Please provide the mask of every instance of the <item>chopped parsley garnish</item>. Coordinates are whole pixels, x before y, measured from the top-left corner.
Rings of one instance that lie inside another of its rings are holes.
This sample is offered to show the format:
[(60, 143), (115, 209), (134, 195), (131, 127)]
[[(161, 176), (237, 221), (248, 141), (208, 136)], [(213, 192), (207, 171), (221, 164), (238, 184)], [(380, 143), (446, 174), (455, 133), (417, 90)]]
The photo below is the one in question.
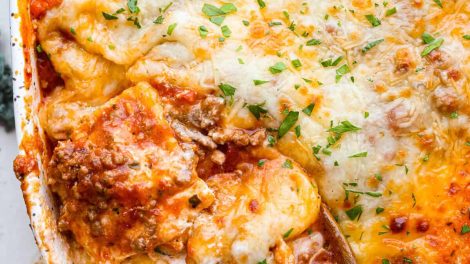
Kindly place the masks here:
[(117, 20), (118, 18), (117, 16), (109, 14), (108, 13), (102, 12), (103, 17), (107, 20)]
[(267, 110), (263, 108), (264, 104), (263, 102), (262, 104), (248, 105), (247, 107), (251, 113), (255, 116), (256, 119), (260, 119), (260, 117), (264, 114), (268, 113), (268, 111)]
[(283, 234), (283, 238), (288, 238), (292, 232), (293, 230), (293, 228), (290, 228), (287, 232)]
[(282, 166), (283, 168), (292, 169), (293, 169), (293, 165), (291, 160), (287, 159), (286, 159)]
[(234, 12), (238, 11), (237, 10), (236, 6), (232, 3), (227, 3), (223, 5), (222, 5), (220, 9), (224, 14), (228, 14)]
[(412, 193), (412, 197), (413, 203), (412, 207), (414, 208), (416, 205), (416, 198), (414, 194), (415, 193)]
[(287, 69), (286, 65), (282, 62), (277, 62), (277, 63), (269, 68), (269, 70), (272, 74), (276, 74), (280, 73), (286, 69)]
[(396, 7), (386, 10), (386, 16), (390, 16), (396, 13), (397, 11)]
[[(365, 113), (364, 111), (364, 118), (367, 119), (369, 117), (370, 113), (366, 111)], [(353, 82), (354, 82), (354, 81), (353, 80)]]
[(71, 27), (70, 30), (71, 34), (76, 35), (76, 33), (75, 29)]
[(426, 32), (424, 32), (421, 37), (424, 43), (427, 44), (428, 44), (434, 41), (435, 39), (432, 35)]
[(297, 125), (294, 130), (295, 130), (295, 133), (297, 137), (300, 137), (301, 135), (301, 126), (299, 125)]
[(257, 263), (258, 264), (267, 264), (267, 260), (265, 258), (264, 260)]
[(461, 233), (462, 235), (466, 234), (470, 232), (470, 226), (469, 226), (466, 224), (464, 224), (461, 229)]
[(250, 23), (248, 22), (250, 21), (244, 20), (242, 22), (245, 26), (249, 26)]
[(266, 5), (264, 1), (262, 0), (257, 0), (257, 2), (259, 6), (261, 9), (266, 7)]
[(339, 67), (336, 71), (336, 76), (335, 78), (337, 83), (341, 78), (342, 76), (350, 72), (350, 70), (347, 64), (342, 65), (340, 68)]
[(290, 16), (288, 12), (287, 11), (283, 11), (284, 18), (285, 17), (288, 21), (290, 18)]
[(371, 14), (367, 15), (365, 15), (366, 18), (373, 27), (377, 27), (377, 26), (381, 25), (381, 23), (379, 19), (373, 15)]
[(284, 136), (295, 124), (297, 121), (299, 116), (299, 112), (293, 111), (289, 111), (289, 112), (286, 117), (283, 121), (279, 127), (278, 132), (278, 138), (280, 138)]
[(167, 30), (167, 34), (170, 36), (171, 36), (173, 32), (177, 25), (177, 23), (172, 23), (174, 24), (169, 25)]
[(232, 32), (231, 32), (230, 28), (226, 25), (225, 25), (221, 27), (221, 30), (224, 37), (228, 38), (230, 37)]
[(265, 164), (266, 160), (259, 160), (257, 164), (258, 167), (261, 167)]
[(381, 174), (380, 173), (376, 173), (375, 175), (374, 173), (375, 178), (379, 181), (382, 181), (383, 179)]
[(327, 60), (319, 62), (322, 64), (323, 67), (337, 66), (341, 61), (343, 58), (343, 56), (338, 56), (340, 57), (336, 58), (333, 62), (332, 58), (331, 58)]
[(470, 34), (465, 34), (467, 35), (463, 35), (463, 38), (467, 40), (470, 40)]
[(311, 39), (307, 41), (306, 45), (308, 46), (312, 46), (319, 45), (321, 44), (321, 40), (315, 39)]
[(42, 53), (43, 51), (42, 47), (39, 43), (36, 47), (36, 51), (39, 53)]
[(282, 25), (282, 22), (276, 21), (272, 21), (267, 24), (271, 27), (276, 26), (278, 26)]
[(296, 68), (300, 68), (302, 65), (301, 61), (299, 59), (295, 59), (291, 61), (292, 65)]
[(238, 58), (239, 65), (240, 64), (244, 64), (244, 61), (240, 58)]
[(208, 33), (208, 29), (204, 26), (200, 26), (198, 29), (199, 33), (201, 37), (202, 38), (203, 38), (207, 37)]
[(377, 207), (376, 210), (376, 214), (379, 214), (383, 212), (384, 210), (385, 209), (381, 207)]
[(423, 160), (422, 158), (423, 162), (425, 162), (429, 161), (429, 154), (425, 154), (427, 155), (424, 155)]
[(444, 8), (443, 7), (441, 0), (433, 0), (440, 8)]
[(155, 24), (162, 24), (164, 20), (164, 17), (161, 15), (157, 17), (153, 22)]
[(361, 49), (362, 53), (365, 53), (371, 49), (384, 41), (384, 39), (381, 39), (377, 40), (370, 42), (363, 48)]
[(275, 145), (276, 141), (276, 140), (272, 135), (268, 135), (267, 139), (270, 147), (273, 147)]
[(219, 26), (222, 24), (225, 18), (225, 15), (237, 11), (237, 9), (232, 3), (228, 3), (221, 6), (221, 8), (217, 8), (216, 6), (209, 4), (204, 3), (206, 4), (203, 5), (202, 12), (207, 16), (208, 16), (210, 21), (215, 24)]
[(369, 153), (365, 152), (362, 152), (349, 156), (349, 158), (356, 158), (363, 157), (367, 157), (367, 154)]
[(340, 124), (334, 127), (332, 127), (327, 131), (335, 133), (340, 135), (341, 134), (348, 132), (353, 132), (361, 130), (361, 128), (355, 126), (348, 121), (341, 121)]
[(410, 259), (406, 257), (403, 257), (403, 263), (412, 263), (414, 262)]
[(228, 84), (223, 84), (223, 83), (218, 86), (221, 91), (222, 91), (225, 96), (228, 96), (233, 97), (235, 93), (236, 89), (236, 88)]
[(256, 86), (264, 84), (269, 82), (270, 81), (258, 80), (253, 80), (254, 85)]
[(450, 116), (451, 119), (457, 119), (458, 117), (458, 113), (454, 111), (454, 112), (451, 113)]
[(346, 215), (348, 216), (350, 220), (354, 220), (357, 219), (358, 221), (363, 211), (362, 206), (360, 205), (358, 205), (345, 211)]
[(315, 103), (312, 103), (310, 104), (302, 110), (302, 112), (309, 116), (310, 116), (315, 106)]
[(443, 44), (444, 40), (445, 39), (440, 38), (435, 40), (434, 41), (424, 48), (421, 54), (421, 57), (425, 57), (426, 56), (434, 50), (438, 48)]
[(127, 3), (127, 5), (129, 10), (132, 14), (136, 14), (140, 12), (140, 10), (138, 6), (137, 5), (137, 0), (128, 0)]
[(390, 261), (387, 259), (382, 259), (382, 264), (390, 264)]

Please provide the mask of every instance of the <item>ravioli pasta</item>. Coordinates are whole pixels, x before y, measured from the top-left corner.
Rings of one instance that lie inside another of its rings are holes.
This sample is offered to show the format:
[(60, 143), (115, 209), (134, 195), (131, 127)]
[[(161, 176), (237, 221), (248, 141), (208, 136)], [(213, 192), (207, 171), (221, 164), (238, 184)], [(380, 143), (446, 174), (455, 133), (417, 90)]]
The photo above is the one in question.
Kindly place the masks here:
[(47, 169), (49, 187), (58, 195), (61, 206), (59, 226), (91, 261), (137, 263), (306, 263), (315, 261), (315, 254), (302, 247), (302, 243), (323, 247), (321, 232), (312, 230), (318, 216), (320, 199), (330, 207), (360, 263), (468, 263), (470, 246), (470, 167), (469, 92), (470, 62), (470, 6), (467, 1), (396, 0), (386, 1), (356, 0), (334, 1), (240, 0), (231, 1), (145, 0), (114, 1), (64, 0), (36, 19), (38, 43), (64, 82), (45, 94), (39, 118), (51, 143), (52, 154)]

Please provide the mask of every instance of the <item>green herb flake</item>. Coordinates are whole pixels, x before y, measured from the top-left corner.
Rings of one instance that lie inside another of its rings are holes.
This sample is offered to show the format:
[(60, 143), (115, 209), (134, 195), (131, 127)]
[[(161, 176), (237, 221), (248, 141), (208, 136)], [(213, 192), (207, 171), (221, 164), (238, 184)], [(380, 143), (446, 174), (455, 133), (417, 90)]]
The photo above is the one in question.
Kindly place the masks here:
[(457, 119), (459, 115), (458, 114), (458, 113), (454, 111), (454, 112), (451, 113), (450, 116), (451, 119)]
[(246, 20), (243, 20), (242, 22), (244, 26), (249, 26), (250, 24), (250, 22)]
[(424, 32), (421, 37), (424, 43), (427, 44), (432, 43), (435, 39), (432, 35), (426, 32)]
[(36, 47), (36, 51), (39, 53), (42, 53), (43, 51), (43, 50), (40, 44), (39, 43)]
[(287, 159), (286, 159), (282, 166), (283, 168), (292, 169), (293, 169), (293, 165), (291, 160)]
[(421, 54), (421, 57), (425, 57), (426, 56), (434, 50), (438, 48), (443, 44), (444, 40), (445, 39), (440, 38), (435, 40), (434, 41), (424, 48)]
[(240, 58), (238, 58), (239, 65), (240, 64), (245, 64), (243, 60)]
[(385, 209), (381, 207), (377, 207), (376, 210), (376, 214), (380, 214), (380, 213), (384, 212)]
[(227, 3), (223, 5), (222, 5), (220, 9), (224, 14), (227, 14), (232, 13), (237, 11), (237, 10), (236, 6), (232, 3)]
[(307, 41), (306, 45), (309, 46), (314, 46), (319, 45), (321, 44), (321, 40), (315, 39), (311, 39)]
[(301, 111), (310, 117), (315, 106), (315, 103), (312, 103), (310, 104)]
[(248, 105), (247, 107), (251, 113), (255, 116), (255, 118), (259, 120), (262, 115), (268, 113), (268, 111), (267, 110), (263, 108), (264, 104), (263, 102), (262, 104)]
[(278, 132), (278, 138), (282, 138), (295, 124), (297, 121), (299, 116), (299, 112), (293, 111), (289, 111), (289, 112), (286, 117), (283, 121), (279, 127)]
[(365, 15), (366, 18), (373, 27), (377, 27), (377, 26), (381, 25), (381, 21), (378, 18), (371, 14), (367, 15)]
[(256, 86), (264, 84), (269, 82), (270, 81), (260, 80), (253, 80), (254, 85)]
[(470, 226), (469, 226), (466, 224), (464, 224), (461, 229), (461, 232), (459, 232), (463, 235), (466, 234), (470, 232)]
[(443, 7), (441, 0), (433, 0), (440, 8), (444, 8)]
[(297, 125), (294, 130), (297, 137), (298, 139), (301, 135), (301, 126), (299, 125)]
[(429, 161), (429, 154), (425, 154), (427, 155), (424, 155), (423, 160), (422, 158), (423, 162), (425, 162)]
[(236, 89), (236, 88), (228, 84), (223, 84), (223, 83), (218, 86), (221, 91), (222, 91), (225, 96), (234, 96)]
[(379, 181), (382, 181), (383, 179), (382, 175), (380, 173), (376, 173), (375, 175), (374, 173), (375, 178)]
[(345, 211), (346, 214), (350, 220), (353, 220), (357, 219), (358, 221), (363, 211), (362, 206), (360, 205), (358, 205)]
[(403, 258), (403, 263), (413, 263), (413, 262), (410, 258), (404, 257)]
[(390, 261), (387, 259), (382, 259), (382, 264), (390, 264)]
[(362, 53), (365, 53), (376, 46), (384, 41), (384, 39), (379, 39), (368, 43), (364, 48), (361, 49)]
[(167, 34), (170, 36), (171, 36), (177, 25), (177, 23), (172, 23), (174, 24), (169, 25), (167, 30)]
[(370, 113), (366, 111), (365, 113), (364, 111), (364, 118), (367, 119), (370, 115)]
[(267, 264), (267, 260), (265, 258), (264, 260), (257, 263), (258, 264)]
[(260, 160), (257, 162), (257, 166), (260, 167), (261, 167), (265, 164), (266, 160)]
[(257, 0), (257, 2), (260, 8), (262, 9), (266, 7), (266, 3), (262, 0)]
[(201, 37), (202, 38), (206, 38), (208, 34), (208, 29), (204, 26), (200, 26), (198, 29), (199, 33)]
[(191, 196), (188, 200), (188, 201), (192, 208), (196, 208), (201, 202), (201, 201), (197, 195), (196, 193), (195, 195)]
[(296, 68), (300, 68), (302, 65), (301, 61), (299, 59), (295, 59), (291, 61), (292, 65)]
[(470, 34), (465, 34), (467, 35), (463, 35), (462, 37), (467, 40), (470, 40)]
[(275, 145), (276, 141), (276, 140), (272, 135), (268, 135), (267, 139), (270, 147), (273, 147)]
[(108, 13), (102, 12), (103, 17), (107, 20), (117, 20), (118, 18), (117, 16), (109, 14)]
[(153, 22), (155, 24), (162, 24), (164, 20), (164, 17), (161, 15), (157, 17)]
[(137, 0), (128, 0), (127, 2), (127, 6), (129, 10), (132, 14), (136, 14), (140, 12), (140, 10), (137, 4)]
[(287, 232), (283, 234), (283, 238), (288, 238), (292, 232), (293, 230), (293, 228), (290, 228)]
[(382, 195), (381, 193), (377, 192), (365, 192), (366, 195), (373, 197), (381, 197)]
[(349, 156), (349, 158), (356, 158), (363, 157), (367, 157), (368, 153), (369, 152), (362, 152)]
[(282, 62), (277, 62), (277, 63), (269, 68), (269, 70), (272, 74), (276, 74), (280, 73), (286, 69), (287, 69), (286, 65)]
[(231, 32), (230, 28), (226, 25), (225, 25), (221, 27), (221, 31), (223, 36), (227, 38), (229, 38), (230, 37), (232, 32)]
[(396, 7), (393, 7), (393, 8), (386, 10), (386, 16), (390, 16), (396, 13), (397, 13), (397, 11)]
[(70, 31), (72, 35), (76, 35), (76, 33), (75, 29), (71, 27), (70, 30)]
[(361, 130), (361, 128), (355, 126), (348, 121), (341, 121), (340, 124), (334, 127), (332, 127), (327, 131), (332, 132), (338, 134), (342, 134), (348, 132), (353, 132)]

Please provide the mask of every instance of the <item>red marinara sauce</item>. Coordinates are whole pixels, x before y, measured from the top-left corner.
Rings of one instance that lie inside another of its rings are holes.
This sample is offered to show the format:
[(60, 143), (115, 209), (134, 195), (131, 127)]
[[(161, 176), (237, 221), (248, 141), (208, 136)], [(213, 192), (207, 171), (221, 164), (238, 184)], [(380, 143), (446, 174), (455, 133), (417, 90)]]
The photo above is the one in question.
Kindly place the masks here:
[(38, 18), (44, 15), (46, 11), (52, 8), (61, 4), (62, 0), (31, 0), (30, 5), (30, 12), (32, 17), (34, 18)]

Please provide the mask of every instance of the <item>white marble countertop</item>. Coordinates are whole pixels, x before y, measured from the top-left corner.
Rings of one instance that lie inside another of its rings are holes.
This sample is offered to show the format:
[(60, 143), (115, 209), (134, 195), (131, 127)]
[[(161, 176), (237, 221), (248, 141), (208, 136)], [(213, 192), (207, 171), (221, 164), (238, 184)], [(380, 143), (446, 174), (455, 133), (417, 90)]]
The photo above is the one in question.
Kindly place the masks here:
[[(19, 181), (15, 177), (12, 168), (13, 160), (17, 153), (17, 146), (15, 132), (7, 133), (2, 126), (0, 128), (0, 210), (1, 214), (0, 219), (0, 263), (25, 264), (33, 264), (38, 258), (39, 254), (33, 238), (21, 193)], [(11, 53), (9, 49), (9, 17), (8, 0), (0, 0), (0, 3), (4, 4), (0, 11), (0, 51), (5, 57), (8, 63), (10, 60)]]

